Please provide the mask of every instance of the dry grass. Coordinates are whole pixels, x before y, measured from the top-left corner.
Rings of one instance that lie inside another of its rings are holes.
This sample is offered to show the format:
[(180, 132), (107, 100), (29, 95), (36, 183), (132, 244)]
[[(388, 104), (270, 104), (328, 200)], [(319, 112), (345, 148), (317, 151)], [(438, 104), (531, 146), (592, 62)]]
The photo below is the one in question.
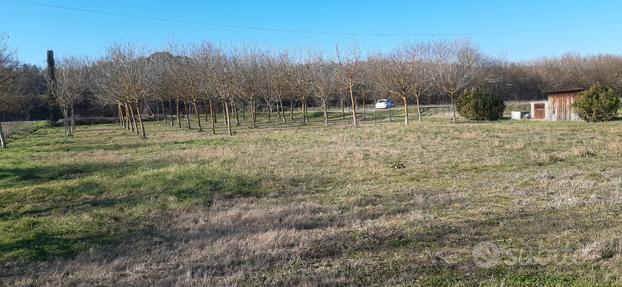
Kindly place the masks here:
[[(366, 124), (355, 130), (344, 125), (239, 129), (235, 137), (215, 136), (149, 123), (150, 138), (144, 141), (115, 126), (81, 127), (70, 145), (60, 144), (60, 130), (44, 129), (25, 139), (16, 140), (0, 164), (0, 195), (5, 202), (0, 207), (0, 231), (13, 233), (0, 239), (0, 250), (11, 255), (4, 257), (0, 284), (22, 286), (197, 286), (266, 285), (289, 286), (375, 285), (470, 286), (579, 286), (621, 284), (619, 237), (622, 177), (618, 124), (504, 122), (483, 124), (429, 122), (403, 127), (396, 123)], [(62, 237), (76, 245), (75, 252), (44, 256), (22, 256), (26, 238), (46, 235), (50, 242)], [(503, 261), (490, 269), (482, 268), (474, 261), (473, 250), (481, 242), (492, 242), (500, 249)], [(530, 256), (522, 259), (550, 259), (547, 264), (526, 263), (507, 254), (519, 250)], [(38, 221), (37, 234), (12, 227)], [(572, 262), (564, 265), (552, 259), (560, 255), (571, 255)], [(111, 240), (90, 240), (88, 236), (103, 236)], [(65, 200), (53, 201), (54, 194), (62, 195)], [(92, 204), (103, 200), (114, 203)], [(105, 234), (93, 229), (106, 228)], [(397, 163), (404, 168), (391, 168)]]

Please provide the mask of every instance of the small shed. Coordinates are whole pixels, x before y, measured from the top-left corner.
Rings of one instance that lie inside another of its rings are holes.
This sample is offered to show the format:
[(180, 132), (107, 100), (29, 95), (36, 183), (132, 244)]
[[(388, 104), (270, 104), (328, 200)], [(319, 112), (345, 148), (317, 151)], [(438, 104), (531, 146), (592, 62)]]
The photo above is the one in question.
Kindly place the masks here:
[(561, 121), (574, 120), (580, 120), (580, 119), (573, 110), (572, 104), (576, 101), (578, 94), (585, 89), (569, 89), (567, 90), (561, 90), (546, 92), (547, 100), (543, 101), (537, 101), (531, 102), (531, 118), (538, 120)]

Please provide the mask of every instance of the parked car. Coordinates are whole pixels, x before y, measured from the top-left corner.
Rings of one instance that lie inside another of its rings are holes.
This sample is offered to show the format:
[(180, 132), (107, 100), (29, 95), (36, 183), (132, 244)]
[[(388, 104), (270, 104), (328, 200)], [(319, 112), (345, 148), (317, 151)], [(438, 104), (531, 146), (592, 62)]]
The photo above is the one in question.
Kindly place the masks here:
[(392, 100), (388, 99), (381, 99), (377, 101), (376, 100), (375, 108), (378, 109), (387, 109), (395, 107), (395, 103)]

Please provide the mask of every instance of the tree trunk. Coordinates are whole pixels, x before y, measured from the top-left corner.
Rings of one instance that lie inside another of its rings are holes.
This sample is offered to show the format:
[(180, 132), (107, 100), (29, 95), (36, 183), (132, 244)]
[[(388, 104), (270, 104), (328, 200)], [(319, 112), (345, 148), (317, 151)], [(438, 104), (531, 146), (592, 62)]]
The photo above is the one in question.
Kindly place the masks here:
[(409, 115), (408, 106), (407, 97), (402, 97), (403, 102), (404, 106), (404, 124), (407, 125), (409, 124)]
[(168, 101), (170, 117), (171, 125), (172, 126), (176, 125), (174, 123), (174, 119), (172, 105), (170, 98)]
[(356, 103), (355, 98), (353, 92), (353, 83), (352, 79), (350, 79), (349, 84), (349, 90), (351, 102), (352, 118), (353, 116), (352, 121), (353, 127), (357, 127), (356, 108)]
[(141, 109), (139, 108), (139, 104), (137, 100), (136, 105), (137, 116), (140, 124), (141, 126), (143, 139), (144, 138), (148, 137), (146, 136), (144, 123), (142, 119)]
[(292, 99), (290, 102), (290, 118), (293, 122), (294, 120), (294, 102)]
[(180, 128), (183, 126), (181, 126), (180, 109), (179, 100), (177, 99), (175, 100), (176, 106), (176, 116), (178, 127)]
[(71, 121), (70, 131), (70, 136), (74, 137), (73, 136), (75, 129), (75, 119), (74, 106), (72, 103), (70, 112), (71, 114)]
[(340, 96), (340, 104), (342, 119), (345, 119), (345, 104), (344, 102), (345, 100), (343, 95), (341, 98)]
[(117, 102), (117, 110), (115, 112), (116, 117), (115, 118), (115, 124), (118, 124), (120, 126), (122, 125), (121, 114), (120, 107), (119, 109), (119, 105)]
[(201, 119), (200, 114), (197, 107), (196, 101), (192, 101), (194, 109), (195, 109), (196, 117), (197, 118), (198, 130), (199, 132), (203, 132), (202, 126), (201, 123)]
[(279, 98), (278, 104), (280, 105), (280, 109), (282, 114), (281, 115), (281, 119), (283, 124), (287, 124), (285, 123), (287, 122), (285, 113), (284, 108), (283, 101), (280, 99)]
[(232, 136), (232, 131), (230, 118), (229, 107), (229, 103), (225, 102), (224, 104), (225, 116), (227, 125), (228, 135), (231, 136)]
[(251, 111), (251, 115), (252, 127), (255, 128), (256, 128), (256, 106), (255, 99), (254, 95), (252, 96), (251, 97), (251, 105), (250, 107)]
[(132, 103), (128, 103), (128, 108), (129, 108), (132, 121), (131, 126), (131, 131), (137, 133), (135, 134), (139, 135), (139, 132), (136, 123), (136, 118), (133, 107), (132, 108)]
[(216, 134), (215, 126), (216, 122), (216, 116), (214, 112), (213, 105), (213, 103), (211, 99), (209, 101), (209, 110), (211, 117), (212, 134)]
[(363, 94), (361, 98), (362, 100), (362, 106), (363, 114), (363, 118), (364, 120), (368, 119), (366, 117), (366, 98), (364, 94)]
[(219, 111), (218, 109), (218, 105), (213, 105), (212, 99), (211, 101), (210, 99), (210, 103), (212, 106), (211, 108), (213, 112), (212, 111), (213, 119), (214, 123), (218, 123), (218, 119), (217, 115)]
[(118, 103), (118, 113), (119, 121), (119, 125), (125, 127), (125, 122), (123, 114), (123, 110), (121, 104), (122, 103)]
[(162, 112), (162, 119), (163, 123), (167, 124), (166, 123), (167, 118), (166, 115), (164, 103), (164, 100), (160, 101)]
[(189, 105), (184, 101), (183, 104), (184, 112), (186, 119), (187, 123), (187, 127), (190, 131), (192, 129), (190, 119)]
[(241, 111), (242, 115), (242, 119), (245, 123), (247, 121), (246, 114), (246, 106), (244, 101), (242, 101), (241, 104)]
[(234, 113), (236, 120), (236, 126), (240, 126), (240, 122), (239, 115), (238, 106), (234, 103), (232, 103), (232, 108), (233, 106)]
[(0, 149), (5, 149), (6, 147), (6, 141), (3, 130), (2, 125), (2, 121), (0, 121)]
[(307, 124), (309, 121), (308, 108), (308, 104), (305, 98), (304, 109), (306, 120)]
[(134, 131), (133, 121), (134, 119), (133, 114), (133, 110), (129, 103), (125, 103), (126, 110), (126, 114), (128, 119), (128, 130), (130, 130), (133, 134), (135, 130)]
[(455, 98), (453, 94), (451, 97), (452, 110), (453, 116), (453, 122), (456, 123), (457, 121), (456, 113)]
[(416, 97), (416, 101), (418, 117), (418, 121), (421, 122), (422, 122), (422, 118), (420, 102), (420, 97), (418, 94)]
[(159, 104), (159, 103), (156, 102), (156, 111), (155, 118), (158, 123), (160, 120)]
[(322, 99), (322, 104), (323, 108), (324, 118), (325, 126), (327, 126), (329, 125), (328, 118), (328, 114), (327, 99)]
[(131, 118), (131, 110), (128, 105), (127, 103), (124, 103), (126, 119), (126, 129), (130, 130), (133, 132)]
[(228, 104), (223, 101), (222, 105), (223, 107), (223, 112), (224, 112), (223, 114), (224, 124), (227, 125), (229, 124), (228, 120), (228, 116), (226, 112), (227, 107), (228, 109)]
[(301, 100), (302, 100), (302, 104), (303, 120), (303, 124), (305, 124), (305, 126), (308, 122), (308, 118), (307, 107), (306, 98), (303, 97)]
[(206, 123), (210, 120), (209, 119), (208, 105), (207, 101), (204, 100), (203, 103), (205, 115), (205, 121)]
[(267, 101), (266, 102), (266, 103), (268, 107), (268, 122), (271, 123), (272, 121), (272, 107), (271, 102)]
[(68, 143), (69, 129), (68, 116), (68, 112), (66, 107), (63, 107), (62, 110), (63, 117), (64, 131), (64, 143)]

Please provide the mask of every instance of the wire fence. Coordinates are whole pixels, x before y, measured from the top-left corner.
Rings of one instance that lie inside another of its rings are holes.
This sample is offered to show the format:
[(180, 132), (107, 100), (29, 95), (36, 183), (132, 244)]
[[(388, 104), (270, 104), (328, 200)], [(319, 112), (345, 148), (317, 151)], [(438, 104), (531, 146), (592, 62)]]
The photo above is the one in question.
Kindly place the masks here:
[(45, 123), (37, 121), (13, 121), (11, 122), (2, 122), (2, 131), (4, 135), (7, 139), (14, 135), (32, 130), (35, 130), (44, 125)]

